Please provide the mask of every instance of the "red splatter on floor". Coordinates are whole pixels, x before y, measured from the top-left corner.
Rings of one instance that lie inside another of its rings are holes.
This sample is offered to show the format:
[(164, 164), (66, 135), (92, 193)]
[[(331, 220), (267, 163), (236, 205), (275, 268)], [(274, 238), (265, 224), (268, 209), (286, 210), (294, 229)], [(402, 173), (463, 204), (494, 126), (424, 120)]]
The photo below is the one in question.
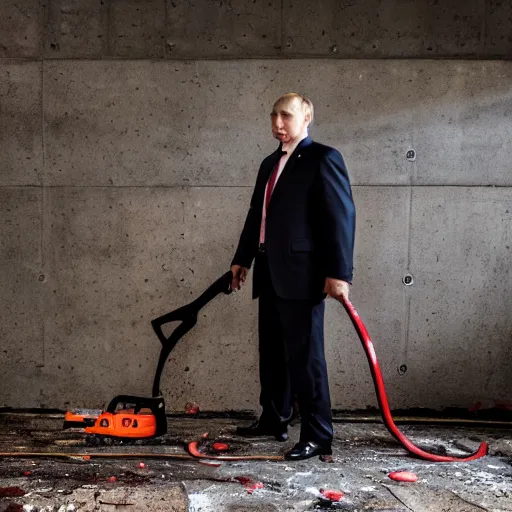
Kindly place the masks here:
[(217, 442), (212, 444), (212, 447), (215, 451), (220, 452), (227, 451), (229, 448), (228, 444), (224, 443)]
[(23, 496), (27, 493), (25, 491), (18, 487), (1, 487), (0, 490), (0, 497), (18, 497)]
[(407, 482), (416, 482), (418, 479), (417, 475), (407, 471), (400, 471), (396, 472), (393, 472), (388, 475), (389, 478), (396, 481)]
[(344, 493), (340, 491), (334, 490), (332, 490), (320, 489), (320, 493), (327, 499), (331, 501), (337, 502), (341, 500), (344, 496)]
[(234, 480), (236, 480), (242, 484), (246, 489), (249, 494), (252, 494), (254, 490), (258, 489), (262, 489), (264, 487), (263, 483), (259, 482), (255, 482), (249, 478), (247, 477), (240, 476), (238, 477), (234, 477)]

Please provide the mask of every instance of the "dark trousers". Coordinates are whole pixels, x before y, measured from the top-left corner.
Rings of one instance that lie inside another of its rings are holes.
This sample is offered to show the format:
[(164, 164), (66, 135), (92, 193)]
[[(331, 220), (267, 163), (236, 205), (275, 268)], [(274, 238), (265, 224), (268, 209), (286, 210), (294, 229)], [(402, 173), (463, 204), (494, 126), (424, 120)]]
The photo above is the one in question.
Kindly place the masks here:
[(298, 398), (301, 420), (300, 441), (313, 441), (323, 446), (330, 446), (333, 435), (331, 410), (326, 363), (324, 352), (324, 301), (316, 302), (305, 300), (287, 300), (279, 298), (275, 293), (269, 274), (267, 258), (265, 253), (258, 253), (257, 260), (259, 279), (259, 334), (260, 380), (261, 388), (260, 403), (263, 409), (260, 421), (269, 426), (288, 423), (291, 418), (294, 396)]

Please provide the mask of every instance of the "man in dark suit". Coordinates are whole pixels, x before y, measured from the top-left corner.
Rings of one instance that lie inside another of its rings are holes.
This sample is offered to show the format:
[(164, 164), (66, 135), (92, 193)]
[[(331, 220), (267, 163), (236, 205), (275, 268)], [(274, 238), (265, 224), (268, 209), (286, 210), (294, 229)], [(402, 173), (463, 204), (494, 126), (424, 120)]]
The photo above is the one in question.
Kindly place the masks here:
[(313, 106), (310, 100), (296, 93), (289, 93), (278, 99), (271, 112), (272, 135), (280, 141), (279, 148), (261, 163), (246, 220), (232, 264), (232, 289), (237, 290), (245, 282), (248, 270), (255, 258), (253, 297), (259, 299), (260, 403), (263, 409), (258, 421), (248, 427), (238, 427), (237, 434), (247, 436), (274, 435), (280, 442), (287, 439), (287, 425), (291, 418), (294, 396), (297, 396), (301, 418), (300, 440), (286, 455), (287, 460), (300, 460), (319, 455), (330, 455), (333, 432), (330, 399), (324, 349), (324, 300), (327, 295), (337, 299), (348, 295), (352, 277), (355, 222), (355, 211), (349, 179), (341, 154), (335, 149), (312, 141), (308, 134), (308, 128), (313, 119)]

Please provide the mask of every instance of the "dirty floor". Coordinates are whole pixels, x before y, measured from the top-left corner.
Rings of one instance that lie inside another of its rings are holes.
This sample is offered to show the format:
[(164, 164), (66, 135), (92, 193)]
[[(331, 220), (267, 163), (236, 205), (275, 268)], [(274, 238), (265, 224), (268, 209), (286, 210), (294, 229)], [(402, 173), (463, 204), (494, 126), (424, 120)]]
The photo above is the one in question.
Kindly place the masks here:
[[(249, 440), (234, 435), (235, 426), (249, 423), (252, 418), (169, 417), (169, 431), (166, 436), (147, 442), (95, 446), (78, 430), (62, 430), (62, 415), (15, 413), (0, 414), (0, 485), (0, 511), (132, 511), (255, 512), (327, 510), (444, 512), (457, 511), (512, 511), (512, 429), (506, 425), (471, 426), (408, 424), (400, 427), (417, 445), (438, 452), (465, 456), (483, 440), (490, 442), (489, 456), (467, 463), (435, 463), (422, 461), (409, 456), (395, 441), (380, 423), (346, 422), (339, 418), (335, 425), (334, 463), (328, 464), (315, 459), (293, 463), (281, 461), (235, 461), (212, 465), (196, 460), (151, 458), (151, 454), (186, 454), (184, 447), (188, 441), (197, 440), (207, 431), (210, 439), (228, 444), (231, 454), (280, 454), (293, 445), (298, 435), (298, 425), (291, 426), (289, 442), (281, 444), (269, 438)], [(60, 458), (30, 456), (22, 458), (4, 456), (9, 452), (44, 452), (82, 454), (78, 456)], [(416, 483), (397, 483), (388, 478), (389, 473), (398, 470), (411, 471), (419, 477)], [(320, 488), (344, 492), (341, 502), (330, 502), (320, 494)], [(129, 458), (96, 458), (95, 453), (137, 454)]]

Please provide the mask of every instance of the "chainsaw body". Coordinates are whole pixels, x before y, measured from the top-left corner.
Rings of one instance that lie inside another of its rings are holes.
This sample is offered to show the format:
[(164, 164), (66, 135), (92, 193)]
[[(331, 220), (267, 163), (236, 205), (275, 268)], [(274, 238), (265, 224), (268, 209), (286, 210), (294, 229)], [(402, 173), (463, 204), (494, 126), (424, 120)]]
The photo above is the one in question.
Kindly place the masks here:
[(165, 405), (163, 397), (139, 397), (127, 395), (119, 395), (112, 400), (105, 411), (100, 410), (76, 409), (66, 413), (64, 427), (79, 427), (84, 428), (86, 433), (110, 437), (135, 439), (156, 437), (165, 434), (167, 430), (167, 422), (165, 414)]

